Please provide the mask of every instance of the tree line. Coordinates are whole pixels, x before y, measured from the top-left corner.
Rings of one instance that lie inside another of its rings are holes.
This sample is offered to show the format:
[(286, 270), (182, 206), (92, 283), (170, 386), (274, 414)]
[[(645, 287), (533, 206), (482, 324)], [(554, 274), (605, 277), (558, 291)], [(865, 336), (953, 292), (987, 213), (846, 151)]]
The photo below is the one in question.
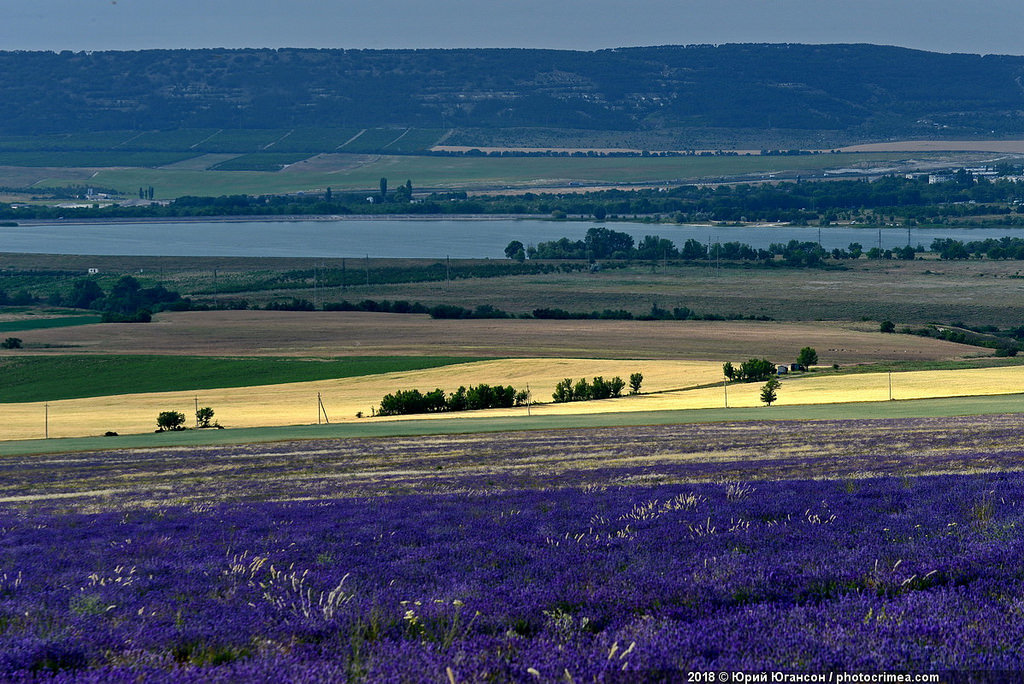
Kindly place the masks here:
[(690, 237), (680, 248), (669, 240), (656, 235), (648, 235), (637, 245), (629, 234), (604, 227), (589, 228), (583, 239), (574, 241), (566, 237), (525, 247), (519, 240), (513, 240), (505, 249), (505, 257), (516, 260), (632, 260), (666, 260), (701, 261), (705, 260), (748, 261), (797, 267), (818, 267), (828, 260), (858, 259), (864, 256), (869, 259), (892, 259), (913, 260), (924, 248), (910, 246), (883, 250), (876, 247), (865, 251), (861, 243), (851, 242), (846, 249), (825, 250), (818, 242), (791, 240), (786, 243), (771, 243), (767, 249), (755, 248), (748, 244), (736, 241), (706, 244)]
[[(424, 393), (417, 389), (399, 390), (384, 396), (374, 414), (378, 416), (390, 416), (514, 407), (526, 405), (531, 399), (528, 390), (518, 390), (511, 386), (481, 384), (469, 387), (461, 386), (454, 392), (447, 395), (440, 387)], [(586, 401), (620, 397), (627, 383), (617, 376), (606, 381), (601, 375), (588, 382), (584, 377), (575, 382), (568, 377), (557, 383), (553, 396), (554, 402)], [(629, 377), (630, 394), (638, 394), (643, 381), (643, 374), (638, 372)]]
[(495, 408), (509, 408), (515, 406), (525, 405), (529, 399), (527, 390), (517, 390), (512, 386), (480, 384), (469, 387), (461, 386), (453, 393), (447, 394), (439, 388), (423, 393), (417, 389), (396, 391), (383, 397), (376, 411), (377, 416), (391, 416), (426, 413), (449, 412)]
[[(756, 221), (829, 224), (841, 218), (871, 225), (899, 220), (910, 225), (938, 225), (948, 221), (997, 214), (1004, 224), (1024, 225), (1024, 186), (1006, 177), (992, 179), (960, 169), (945, 181), (932, 183), (929, 176), (887, 176), (872, 180), (815, 181), (707, 186), (683, 185), (661, 189), (605, 190), (580, 193), (535, 193), (469, 197), (463, 192), (437, 192), (412, 195), (411, 184), (373, 194), (374, 202), (367, 202), (367, 191), (309, 193), (301, 195), (237, 195), (214, 197), (183, 196), (165, 204), (64, 208), (53, 206), (0, 203), (0, 220), (78, 218), (169, 218), (213, 216), (399, 214), (428, 215), (507, 214), (564, 217), (592, 217), (599, 220), (644, 217), (681, 223), (711, 221), (731, 222)], [(1019, 167), (1003, 163), (996, 172), (1009, 176), (1021, 172)]]

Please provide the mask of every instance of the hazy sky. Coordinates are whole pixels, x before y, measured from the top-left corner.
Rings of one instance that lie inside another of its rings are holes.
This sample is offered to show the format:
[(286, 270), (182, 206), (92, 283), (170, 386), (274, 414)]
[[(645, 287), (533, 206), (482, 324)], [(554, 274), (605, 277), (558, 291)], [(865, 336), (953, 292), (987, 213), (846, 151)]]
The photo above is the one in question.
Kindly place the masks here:
[(355, 48), (480, 47), (540, 47), (587, 50), (619, 46), (738, 42), (875, 43), (946, 52), (1024, 55), (1024, 2), (1018, 0), (504, 0), (259, 0), (0, 0), (0, 50), (85, 50), (216, 47), (326, 47)]

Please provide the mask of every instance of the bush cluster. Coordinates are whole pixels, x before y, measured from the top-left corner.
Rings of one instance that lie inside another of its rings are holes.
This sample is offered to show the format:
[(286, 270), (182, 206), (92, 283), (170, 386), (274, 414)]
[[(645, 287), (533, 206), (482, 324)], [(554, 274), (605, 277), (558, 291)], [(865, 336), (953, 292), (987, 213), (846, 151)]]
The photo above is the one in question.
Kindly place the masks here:
[(476, 410), (492, 408), (507, 408), (526, 404), (529, 398), (525, 390), (517, 390), (512, 386), (481, 384), (467, 388), (461, 385), (454, 393), (447, 395), (441, 388), (424, 393), (416, 389), (397, 391), (382, 398), (376, 415), (389, 416), (450, 411)]
[(623, 380), (617, 376), (607, 381), (599, 375), (589, 383), (584, 377), (575, 382), (569, 378), (565, 378), (557, 384), (552, 397), (556, 403), (576, 401), (585, 401), (620, 397), (625, 384)]

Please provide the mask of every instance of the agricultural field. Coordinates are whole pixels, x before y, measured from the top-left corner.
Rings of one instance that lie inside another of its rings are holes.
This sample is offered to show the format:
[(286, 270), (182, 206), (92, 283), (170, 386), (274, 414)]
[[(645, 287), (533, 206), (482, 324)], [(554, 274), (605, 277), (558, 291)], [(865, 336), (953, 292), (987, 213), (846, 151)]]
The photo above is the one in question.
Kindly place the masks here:
[[(268, 131), (257, 137), (253, 131), (216, 133), (206, 142), (179, 152), (160, 150), (12, 150), (5, 152), (0, 144), (0, 164), (13, 167), (9, 173), (0, 165), (0, 185), (11, 186), (20, 166), (38, 166), (52, 169), (36, 183), (43, 188), (77, 184), (80, 176), (73, 166), (106, 167), (94, 170), (90, 181), (98, 186), (113, 188), (130, 195), (140, 187), (154, 186), (157, 198), (171, 199), (185, 195), (212, 196), (234, 194), (264, 194), (322, 190), (328, 186), (336, 190), (375, 190), (382, 176), (399, 183), (410, 178), (416, 190), (532, 188), (562, 188), (575, 184), (649, 184), (712, 181), (728, 177), (768, 177), (774, 174), (811, 174), (830, 169), (868, 168), (923, 168), (976, 161), (979, 155), (940, 153), (846, 153), (794, 156), (594, 157), (458, 157), (385, 154), (389, 151), (404, 151), (410, 134), (398, 139), (402, 131), (371, 130), (340, 148), (354, 154), (374, 153), (372, 162), (355, 166), (340, 158), (336, 169), (318, 165), (312, 168), (289, 167), (288, 173), (244, 170), (190, 170), (169, 164), (209, 153), (293, 153), (313, 157), (317, 151), (290, 148), (284, 131)], [(329, 147), (318, 152), (337, 152), (337, 148)]]
[[(294, 297), (321, 302), (403, 300), (431, 306), (450, 304), (471, 308), (486, 304), (517, 315), (539, 308), (560, 308), (573, 313), (625, 309), (636, 315), (647, 314), (655, 303), (666, 310), (685, 306), (698, 314), (764, 316), (780, 321), (894, 321), (900, 326), (960, 322), (976, 326), (993, 325), (1004, 329), (1022, 324), (1020, 303), (1024, 285), (1019, 262), (994, 260), (847, 261), (842, 270), (742, 267), (709, 268), (702, 264), (639, 265), (597, 271), (558, 271), (502, 275), (500, 269), (517, 266), (509, 260), (451, 260), (452, 279), (444, 280), (446, 264), (435, 259), (393, 259), (347, 260), (347, 286), (323, 287), (324, 277), (340, 281), (343, 260), (318, 258), (160, 257), (117, 257), (0, 254), (0, 288), (11, 294), (25, 287), (42, 299), (54, 292), (67, 292), (88, 267), (98, 267), (100, 283), (107, 288), (122, 275), (132, 275), (149, 287), (161, 285), (207, 305), (241, 300), (260, 306)], [(471, 277), (474, 268), (490, 269), (494, 277)], [(314, 292), (314, 268), (322, 275)], [(370, 286), (365, 284), (363, 269), (369, 270)]]
[(0, 615), (0, 676), (84, 682), (289, 680), (300, 681), (675, 681), (694, 671), (883, 671), (994, 674), (1024, 669), (1018, 644), (1024, 633), (1020, 607), (1024, 489), (1018, 436), (1024, 425), (1019, 414), (965, 418), (727, 423), (381, 439), (354, 439), (4, 458), (0, 483)]
[(804, 345), (816, 348), (824, 365), (892, 361), (932, 361), (991, 355), (991, 350), (910, 335), (888, 335), (877, 332), (877, 324), (829, 322), (553, 320), (507, 319), (450, 320), (418, 315), (351, 312), (250, 311), (162, 312), (149, 324), (109, 324), (26, 331), (22, 336), (27, 354), (154, 354), (220, 356), (416, 356), (600, 358), (683, 360), (725, 362), (760, 356), (789, 361)]
[(426, 304), (454, 303), (471, 308), (485, 303), (513, 313), (525, 313), (539, 307), (561, 308), (576, 313), (626, 308), (638, 314), (647, 313), (654, 303), (664, 308), (685, 307), (702, 314), (764, 316), (781, 321), (890, 320), (903, 324), (962, 321), (972, 325), (1019, 325), (1023, 287), (1019, 264), (1006, 261), (950, 262), (923, 260), (910, 262), (878, 261), (851, 262), (845, 270), (734, 268), (713, 269), (702, 266), (636, 266), (625, 269), (610, 269), (600, 273), (554, 273), (482, 280), (462, 279), (447, 283), (381, 284), (366, 288), (350, 288), (344, 297), (356, 302), (361, 298), (420, 301)]
[[(563, 359), (512, 359), (447, 365), (442, 367), (302, 382), (293, 378), (285, 384), (259, 384), (260, 376), (254, 375), (249, 386), (238, 387), (238, 379), (223, 387), (210, 387), (216, 380), (198, 381), (210, 388), (185, 391), (155, 391), (133, 394), (105, 394), (88, 398), (8, 403), (2, 404), (6, 424), (0, 426), (1, 440), (80, 437), (112, 432), (136, 435), (154, 430), (159, 413), (173, 409), (191, 417), (197, 405), (214, 408), (218, 422), (228, 428), (308, 425), (321, 420), (318, 402), (332, 423), (365, 423), (433, 419), (450, 423), (477, 418), (534, 420), (577, 415), (582, 424), (601, 423), (601, 416), (724, 408), (759, 408), (761, 383), (722, 384), (721, 365), (709, 362)], [(1024, 366), (871, 373), (810, 375), (785, 379), (778, 391), (778, 400), (769, 411), (782, 407), (834, 405), (833, 416), (843, 416), (843, 406), (852, 403), (902, 401), (945, 397), (1007, 395), (1006, 409), (1024, 408), (1018, 395), (1024, 394)], [(531, 392), (531, 406), (371, 419), (382, 397), (398, 390), (417, 389), (424, 393), (438, 387), (450, 395), (460, 387), (482, 384), (508, 385)], [(564, 378), (620, 377), (625, 379), (637, 371), (644, 376), (643, 394), (596, 401), (553, 403), (552, 390)]]
[[(7, 356), (0, 359), (0, 371), (6, 381), (0, 389), (0, 403), (64, 399), (178, 390), (196, 390), (307, 382), (433, 368), (477, 360), (461, 357), (403, 356), (399, 357), (367, 356), (319, 358), (237, 357), (182, 356), (174, 357), (142, 355), (99, 355), (91, 356), (60, 354), (56, 355)], [(62, 319), (42, 319), (39, 323)]]

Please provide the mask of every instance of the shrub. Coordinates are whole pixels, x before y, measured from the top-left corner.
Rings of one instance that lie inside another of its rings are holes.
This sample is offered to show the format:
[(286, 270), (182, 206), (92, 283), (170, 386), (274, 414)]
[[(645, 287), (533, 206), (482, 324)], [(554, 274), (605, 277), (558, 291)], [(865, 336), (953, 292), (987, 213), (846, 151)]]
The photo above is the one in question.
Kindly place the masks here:
[(212, 427), (211, 422), (214, 415), (214, 410), (209, 407), (204, 407), (196, 410), (196, 420), (198, 428), (207, 428)]
[(0, 342), (0, 347), (7, 349), (19, 349), (23, 347), (23, 342), (20, 338), (12, 337), (8, 337), (2, 342)]
[(175, 411), (164, 411), (159, 414), (157, 420), (158, 432), (169, 431), (177, 431), (184, 430), (185, 416), (183, 413)]

